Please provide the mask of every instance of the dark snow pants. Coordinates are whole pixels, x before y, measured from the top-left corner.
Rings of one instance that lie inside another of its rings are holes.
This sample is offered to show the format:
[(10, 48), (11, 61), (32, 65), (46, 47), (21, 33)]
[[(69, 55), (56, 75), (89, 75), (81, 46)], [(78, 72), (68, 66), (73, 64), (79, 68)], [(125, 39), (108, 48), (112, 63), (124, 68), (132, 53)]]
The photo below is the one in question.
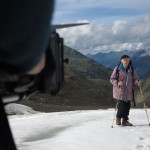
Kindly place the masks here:
[(129, 115), (130, 107), (131, 107), (130, 100), (126, 102), (126, 101), (119, 100), (118, 103), (118, 108), (116, 116), (118, 118), (122, 118), (126, 120), (129, 120), (128, 115)]

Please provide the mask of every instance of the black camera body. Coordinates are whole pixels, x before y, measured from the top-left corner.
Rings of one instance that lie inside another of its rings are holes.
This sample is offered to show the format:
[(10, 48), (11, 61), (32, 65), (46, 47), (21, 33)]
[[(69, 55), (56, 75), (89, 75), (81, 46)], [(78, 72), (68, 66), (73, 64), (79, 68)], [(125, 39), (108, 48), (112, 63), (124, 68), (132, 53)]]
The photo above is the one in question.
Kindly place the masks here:
[(39, 90), (40, 92), (45, 93), (55, 94), (59, 92), (60, 89), (63, 84), (64, 80), (64, 49), (63, 38), (60, 38), (58, 33), (54, 32), (52, 32), (50, 36), (49, 45), (46, 51), (46, 63), (45, 67), (41, 73), (40, 73), (38, 78), (39, 78), (38, 84)]
[(50, 34), (48, 46), (46, 50), (46, 63), (44, 68), (39, 74), (35, 75), (20, 75), (17, 80), (11, 80), (7, 79), (3, 80), (4, 79), (0, 80), (0, 93), (2, 100), (4, 104), (20, 100), (29, 98), (32, 95), (39, 92), (42, 93), (47, 93), (53, 95), (58, 93), (63, 84), (64, 80), (64, 49), (63, 38), (60, 38), (58, 33), (54, 32)]

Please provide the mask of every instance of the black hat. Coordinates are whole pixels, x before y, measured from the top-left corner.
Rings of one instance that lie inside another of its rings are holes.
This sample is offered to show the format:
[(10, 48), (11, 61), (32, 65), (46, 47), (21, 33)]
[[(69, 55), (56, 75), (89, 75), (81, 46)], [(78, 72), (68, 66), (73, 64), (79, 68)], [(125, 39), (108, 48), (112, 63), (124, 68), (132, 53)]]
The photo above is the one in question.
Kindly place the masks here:
[(127, 55), (122, 55), (121, 58), (121, 60), (125, 58), (131, 58)]

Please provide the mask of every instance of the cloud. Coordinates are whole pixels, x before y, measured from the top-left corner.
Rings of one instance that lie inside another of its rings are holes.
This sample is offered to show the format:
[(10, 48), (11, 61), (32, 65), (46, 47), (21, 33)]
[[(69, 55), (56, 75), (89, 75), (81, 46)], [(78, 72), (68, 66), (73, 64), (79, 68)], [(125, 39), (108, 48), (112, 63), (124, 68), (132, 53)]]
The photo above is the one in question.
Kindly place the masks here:
[(120, 20), (116, 20), (109, 24), (102, 24), (98, 22), (91, 22), (90, 25), (85, 25), (83, 26), (64, 29), (62, 29), (58, 31), (62, 37), (64, 37), (65, 44), (75, 49), (80, 51), (80, 52), (85, 54), (88, 53), (96, 53), (101, 51), (106, 52), (113, 50), (115, 51), (119, 51), (127, 49), (130, 50), (134, 50), (144, 48), (150, 48), (150, 20), (150, 16), (146, 16), (148, 17), (143, 17), (137, 20), (131, 21)]

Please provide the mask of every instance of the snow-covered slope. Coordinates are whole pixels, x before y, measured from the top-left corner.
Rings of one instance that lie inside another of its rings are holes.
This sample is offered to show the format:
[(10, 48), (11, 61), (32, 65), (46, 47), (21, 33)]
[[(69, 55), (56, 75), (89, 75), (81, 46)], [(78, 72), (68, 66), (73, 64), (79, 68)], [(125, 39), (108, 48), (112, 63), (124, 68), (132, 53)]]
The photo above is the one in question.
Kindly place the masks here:
[[(149, 150), (150, 148), (150, 127), (148, 123), (144, 109), (131, 109), (130, 114), (130, 121), (135, 125), (132, 127), (128, 127), (116, 126), (114, 123), (114, 128), (111, 128), (112, 123), (114, 114), (114, 109), (110, 109), (106, 110), (99, 110), (77, 111), (64, 112), (50, 113), (42, 113), (19, 115), (9, 116), (9, 119), (15, 140), (17, 144), (19, 150)], [(148, 109), (148, 113), (150, 114), (150, 109)]]

